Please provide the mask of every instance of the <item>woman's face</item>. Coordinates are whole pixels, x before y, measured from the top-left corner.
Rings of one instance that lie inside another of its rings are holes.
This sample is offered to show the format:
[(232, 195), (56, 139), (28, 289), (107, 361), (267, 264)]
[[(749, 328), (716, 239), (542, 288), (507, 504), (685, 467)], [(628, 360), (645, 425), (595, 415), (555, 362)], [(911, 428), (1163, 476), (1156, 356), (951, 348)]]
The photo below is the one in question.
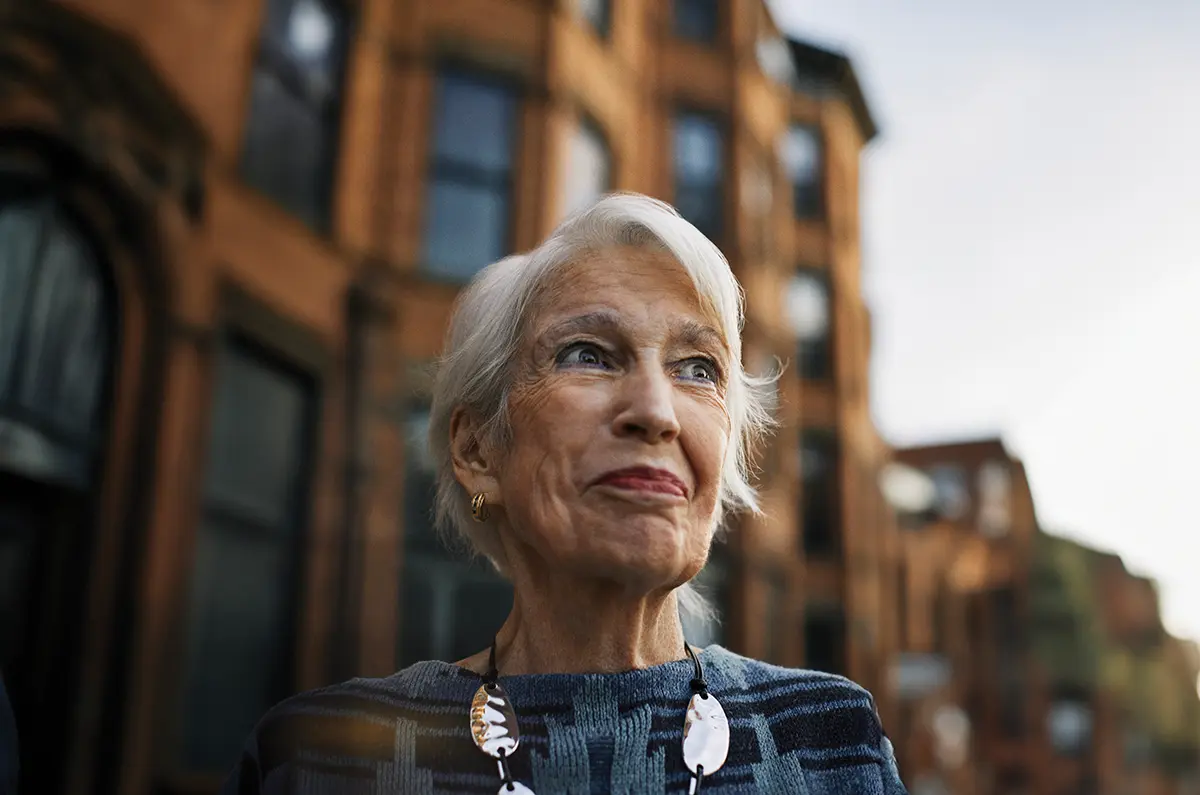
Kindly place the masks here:
[(701, 306), (689, 277), (668, 253), (614, 248), (561, 270), (535, 304), (526, 325), (510, 406), (512, 442), (495, 471), (507, 526), (502, 533), (509, 560), (608, 580), (634, 592), (674, 587), (690, 579), (704, 563), (718, 506), (722, 467), (731, 428), (724, 400), (731, 357), (715, 318)]

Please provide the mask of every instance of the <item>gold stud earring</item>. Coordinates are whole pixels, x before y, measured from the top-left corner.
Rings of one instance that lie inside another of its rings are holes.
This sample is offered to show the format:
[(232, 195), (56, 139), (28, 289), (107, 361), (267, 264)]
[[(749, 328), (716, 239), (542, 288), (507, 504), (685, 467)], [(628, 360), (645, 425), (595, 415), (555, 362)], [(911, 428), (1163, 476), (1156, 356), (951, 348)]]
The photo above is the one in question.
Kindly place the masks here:
[(488, 512), (486, 502), (486, 494), (483, 492), (478, 492), (471, 498), (471, 510), (473, 518), (476, 522), (482, 523), (487, 521), (488, 517)]

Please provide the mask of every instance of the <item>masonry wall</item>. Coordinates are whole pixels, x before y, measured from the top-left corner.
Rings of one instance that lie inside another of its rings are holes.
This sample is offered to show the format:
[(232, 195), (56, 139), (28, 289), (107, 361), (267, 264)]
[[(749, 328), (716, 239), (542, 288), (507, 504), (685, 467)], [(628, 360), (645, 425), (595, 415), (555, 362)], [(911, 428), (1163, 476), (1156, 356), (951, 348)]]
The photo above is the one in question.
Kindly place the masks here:
[[(673, 199), (672, 116), (680, 107), (713, 115), (724, 133), (723, 246), (747, 292), (746, 362), (759, 373), (775, 358), (792, 361), (796, 347), (781, 298), (797, 265), (826, 270), (832, 284), (836, 379), (807, 384), (791, 369), (778, 382), (782, 428), (761, 456), (764, 516), (741, 521), (725, 548), (724, 642), (745, 653), (796, 666), (806, 663), (805, 622), (812, 604), (835, 605), (844, 617), (844, 671), (875, 690), (886, 720), (891, 714), (885, 665), (896, 640), (889, 614), (898, 540), (873, 483), (887, 453), (867, 416), (869, 324), (859, 285), (858, 161), (864, 138), (842, 97), (809, 97), (766, 76), (755, 56), (759, 41), (778, 34), (759, 0), (723, 4), (718, 38), (708, 47), (671, 36), (669, 3), (617, 0), (607, 36), (598, 36), (567, 2), (525, 0), (362, 0), (348, 4), (354, 22), (340, 96), (328, 224), (314, 228), (245, 183), (241, 164), (265, 3), (164, 3), (157, 0), (67, 0), (43, 8), (9, 0), (0, 10), (12, 22), (0, 45), (29, 58), (30, 70), (61, 63), (54, 85), (14, 76), (0, 119), (4, 149), (44, 163), (70, 152), (80, 192), (84, 222), (105, 228), (107, 214), (128, 216), (133, 237), (104, 244), (115, 275), (121, 333), (104, 461), (96, 488), (95, 551), (73, 599), (87, 611), (66, 630), (80, 650), (64, 719), (38, 729), (37, 759), (62, 771), (64, 792), (212, 792), (221, 774), (180, 757), (193, 584), (207, 513), (206, 471), (220, 420), (214, 415), (225, 353), (235, 337), (305, 382), (311, 396), (295, 594), (288, 616), (286, 691), (304, 690), (346, 676), (387, 674), (397, 665), (407, 571), (403, 536), (407, 420), (421, 396), (459, 283), (427, 275), (423, 255), (438, 68), (458, 63), (508, 82), (518, 92), (518, 129), (509, 200), (511, 250), (535, 246), (560, 219), (566, 143), (583, 119), (598, 127), (612, 153), (612, 186)], [(810, 424), (838, 438), (839, 555), (807, 562), (801, 550), (799, 431)], [(823, 218), (795, 221), (779, 140), (794, 121), (818, 126), (825, 154)], [(18, 148), (12, 130), (34, 142)]]

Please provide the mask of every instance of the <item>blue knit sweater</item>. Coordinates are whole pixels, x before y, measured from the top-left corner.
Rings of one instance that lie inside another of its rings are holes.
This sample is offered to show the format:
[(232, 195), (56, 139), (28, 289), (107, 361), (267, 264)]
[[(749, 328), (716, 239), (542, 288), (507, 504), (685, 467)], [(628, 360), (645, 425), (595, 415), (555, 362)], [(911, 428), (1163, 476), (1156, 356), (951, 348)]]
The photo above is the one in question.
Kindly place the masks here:
[[(476, 748), (469, 735), (468, 712), (480, 677), (459, 667), (441, 662), (423, 662), (383, 679), (359, 679), (290, 698), (268, 713), (248, 740), (243, 756), (224, 787), (224, 795), (354, 795), (375, 793), (497, 793), (500, 786), (496, 762)], [(719, 698), (730, 721), (731, 743), (727, 764), (703, 782), (702, 794), (793, 793), (812, 795), (901, 795), (906, 792), (899, 778), (890, 743), (883, 733), (870, 694), (852, 682), (832, 675), (782, 668), (745, 658), (714, 645), (700, 653), (710, 691)], [(616, 674), (559, 674), (500, 677), (520, 718), (521, 745), (510, 762), (514, 777), (539, 795), (613, 793), (685, 793), (690, 775), (682, 760), (681, 743), (692, 665), (684, 660)]]

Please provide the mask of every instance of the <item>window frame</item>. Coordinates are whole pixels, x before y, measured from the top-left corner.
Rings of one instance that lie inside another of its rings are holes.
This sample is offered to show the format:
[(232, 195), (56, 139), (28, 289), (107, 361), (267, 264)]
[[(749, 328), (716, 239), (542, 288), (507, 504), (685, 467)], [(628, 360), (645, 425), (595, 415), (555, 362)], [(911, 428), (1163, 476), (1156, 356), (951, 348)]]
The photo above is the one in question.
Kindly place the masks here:
[[(837, 430), (831, 427), (802, 427), (800, 431), (799, 447), (800, 475), (800, 492), (799, 499), (801, 548), (806, 559), (827, 560), (841, 555), (843, 545), (841, 534), (841, 513), (842, 481), (840, 468), (842, 452)], [(823, 496), (828, 502), (827, 527), (819, 535), (809, 520), (816, 509), (810, 502), (810, 484), (804, 473), (804, 461), (805, 451), (808, 447), (807, 440), (819, 440), (829, 457), (829, 470)]]
[[(253, 64), (247, 74), (244, 112), (239, 143), (237, 169), (239, 177), (244, 184), (319, 233), (327, 234), (331, 231), (336, 210), (337, 173), (342, 152), (347, 81), (356, 38), (357, 4), (354, 0), (315, 0), (331, 13), (336, 24), (331, 46), (335, 50), (334, 64), (330, 73), (331, 94), (322, 102), (316, 101), (297, 83), (301, 82), (295, 62), (272, 45), (267, 34), (269, 0), (264, 0), (262, 15), (256, 35)], [(250, 151), (250, 133), (253, 127), (256, 107), (254, 84), (260, 74), (264, 74), (282, 88), (290, 98), (305, 107), (312, 120), (328, 137), (318, 162), (310, 164), (317, 202), (317, 218), (307, 218), (287, 199), (280, 195), (270, 186), (256, 184), (248, 178), (247, 164), (252, 155)]]
[[(302, 686), (296, 675), (311, 663), (310, 652), (307, 641), (309, 613), (314, 602), (336, 599), (338, 583), (331, 581), (325, 593), (316, 593), (306, 587), (315, 563), (318, 491), (322, 488), (323, 422), (328, 389), (335, 373), (335, 358), (318, 335), (260, 302), (233, 282), (221, 284), (216, 329), (205, 348), (215, 356), (232, 339), (248, 346), (269, 362), (307, 382), (305, 437), (302, 449), (307, 466), (302, 469), (295, 485), (296, 535), (293, 539), (295, 559), (285, 594), (291, 608), (281, 654), (285, 689), (289, 694)], [(164, 789), (170, 792), (188, 792), (218, 783), (226, 771), (191, 770), (184, 762), (181, 708), (185, 701), (187, 664), (181, 657), (172, 664), (166, 678), (172, 697), (165, 704), (173, 708), (164, 715), (166, 728), (158, 754)], [(178, 570), (180, 579), (175, 606), (181, 642), (187, 642), (191, 592), (195, 560), (190, 554)], [(195, 521), (181, 541), (196, 549), (207, 496), (203, 470), (198, 470), (199, 486), (195, 499)], [(207, 465), (213, 404), (210, 400), (202, 431), (205, 461)], [(210, 394), (215, 396), (216, 380), (209, 380)]]
[[(20, 306), (9, 382), (0, 393), (0, 423), (21, 434), (36, 437), (52, 447), (63, 466), (54, 470), (33, 471), (18, 460), (8, 461), (14, 472), (41, 482), (85, 490), (95, 481), (107, 437), (122, 340), (121, 306), (114, 268), (105, 246), (87, 219), (73, 208), (72, 203), (56, 186), (52, 178), (20, 169), (9, 169), (0, 164), (0, 176), (5, 179), (4, 193), (0, 195), (0, 213), (8, 205), (28, 201), (36, 206), (36, 238), (31, 277)], [(36, 300), (46, 247), (52, 228), (55, 223), (68, 227), (82, 248), (100, 294), (98, 324), (105, 332), (94, 396), (90, 431), (85, 437), (56, 425), (61, 418), (39, 414), (20, 404), (21, 375), (29, 375), (22, 368), (32, 324), (33, 304)], [(8, 454), (1, 450), (2, 460), (8, 460)]]
[(732, 164), (732, 151), (728, 119), (718, 111), (687, 105), (677, 105), (671, 113), (670, 144), (671, 193), (673, 206), (678, 210), (681, 184), (679, 173), (676, 143), (679, 122), (686, 117), (700, 119), (711, 123), (718, 135), (720, 155), (720, 176), (715, 185), (717, 210), (716, 217), (718, 227), (714, 235), (701, 228), (691, 218), (686, 219), (695, 226), (712, 242), (722, 249), (732, 229), (730, 209)]
[[(808, 277), (820, 283), (824, 289), (828, 319), (827, 329), (819, 343), (813, 343), (796, 336), (794, 343), (797, 361), (797, 373), (802, 381), (817, 384), (829, 384), (836, 380), (837, 373), (835, 305), (834, 289), (832, 275), (829, 269), (807, 265), (799, 265), (793, 269), (793, 279)], [(823, 361), (825, 365), (823, 369), (810, 367), (815, 362)]]
[[(454, 269), (437, 266), (430, 256), (433, 192), (438, 184), (462, 185), (473, 188), (484, 187), (490, 192), (503, 197), (505, 212), (504, 230), (498, 258), (511, 254), (515, 248), (518, 183), (522, 166), (521, 148), (527, 87), (524, 81), (505, 72), (459, 58), (446, 58), (438, 61), (431, 70), (432, 85), (427, 122), (428, 142), (425, 161), (425, 177), (422, 196), (421, 246), (418, 269), (422, 277), (431, 281), (457, 285), (464, 284), (491, 261), (480, 263), (475, 271), (465, 276), (450, 272)], [(448, 74), (509, 93), (513, 109), (510, 147), (507, 171), (502, 177), (491, 174), (471, 164), (447, 163), (437, 150), (437, 130), (440, 125), (440, 100), (443, 77)]]
[(792, 199), (793, 218), (797, 221), (811, 222), (824, 220), (827, 215), (826, 183), (827, 179), (827, 155), (828, 151), (819, 122), (803, 121), (794, 119), (789, 122), (785, 135), (788, 139), (784, 145), (789, 147), (793, 131), (802, 129), (810, 131), (815, 144), (817, 164), (814, 170), (812, 188), (813, 198), (813, 207), (811, 212), (802, 212), (798, 194), (800, 186), (791, 172), (787, 158), (782, 158)]

